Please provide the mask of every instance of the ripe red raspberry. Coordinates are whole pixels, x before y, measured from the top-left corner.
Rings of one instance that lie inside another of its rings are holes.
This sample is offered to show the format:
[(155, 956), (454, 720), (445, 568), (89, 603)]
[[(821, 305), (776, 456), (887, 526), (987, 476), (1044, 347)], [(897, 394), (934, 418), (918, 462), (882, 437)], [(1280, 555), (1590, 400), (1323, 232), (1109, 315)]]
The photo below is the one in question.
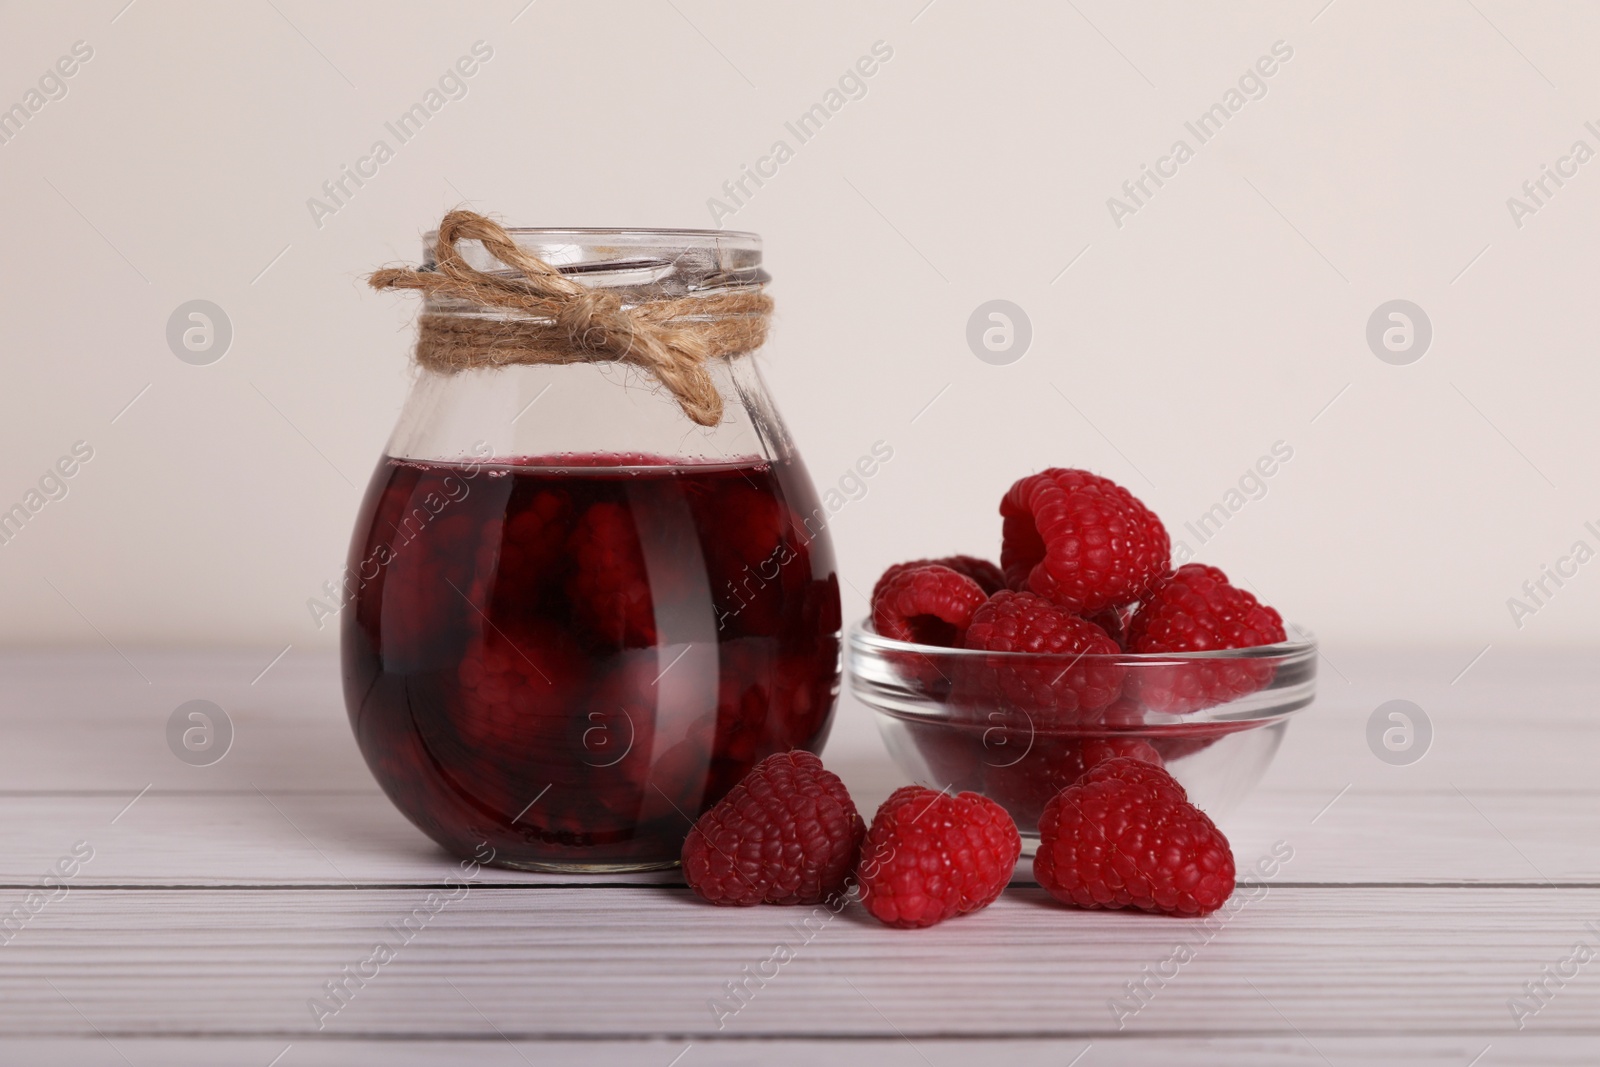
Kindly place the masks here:
[(633, 515), (621, 504), (604, 501), (590, 505), (575, 525), (566, 546), (576, 568), (567, 583), (567, 592), (575, 616), (598, 637), (616, 647), (644, 647), (654, 645), (656, 637), (652, 595)]
[(963, 676), (955, 680), (955, 699), (972, 707), (995, 706), (1007, 712), (1021, 712), (1026, 721), (1008, 726), (1054, 727), (1066, 720), (1078, 721), (1109, 704), (1120, 695), (1125, 671), (1121, 665), (1096, 658), (1120, 653), (1118, 645), (1097, 625), (1069, 614), (1042, 597), (1029, 593), (1006, 590), (994, 595), (974, 612), (964, 640), (965, 648), (1005, 653), (1048, 653), (1055, 657), (1041, 664), (1020, 663), (1009, 657), (975, 658), (963, 667)]
[(1086, 620), (1102, 628), (1122, 650), (1127, 651), (1127, 628), (1134, 612), (1133, 605), (1114, 608), (1107, 608), (1086, 616)]
[(1065, 611), (1043, 597), (1025, 592), (1003, 590), (987, 600), (974, 612), (967, 630), (966, 647), (1001, 652), (1080, 654), (1113, 654), (1119, 650), (1106, 632), (1095, 624)]
[(985, 603), (986, 595), (976, 581), (942, 565), (927, 565), (905, 571), (889, 580), (875, 601), (873, 615), (874, 628), (879, 635), (901, 641), (958, 648), (974, 612)]
[(868, 912), (887, 925), (903, 928), (924, 927), (986, 906), (999, 896), (1009, 880), (1021, 850), (1020, 836), (1011, 817), (997, 802), (969, 791), (953, 796), (920, 786), (904, 786), (891, 795), (878, 810), (862, 848), (858, 875), (861, 899)]
[(871, 603), (875, 606), (882, 592), (892, 579), (910, 570), (931, 565), (945, 566), (974, 580), (982, 589), (985, 595), (991, 595), (1006, 587), (1006, 581), (999, 567), (987, 560), (965, 555), (957, 555), (943, 558), (916, 560), (895, 564), (886, 569), (875, 584), (871, 597)]
[(815, 904), (840, 894), (858, 858), (865, 827), (842, 781), (808, 751), (777, 753), (759, 762), (731, 792), (699, 819), (684, 842), (681, 865), (690, 888), (703, 899), (718, 905)]
[(1034, 860), (1034, 878), (1058, 901), (1084, 908), (1133, 908), (1193, 917), (1217, 910), (1233, 891), (1236, 868), (1228, 841), (1205, 814), (1188, 802), (1185, 790), (1163, 770), (1146, 762), (1120, 757), (1104, 761), (1089, 770), (1079, 783), (1063, 790), (1046, 807), (1039, 824), (1040, 844)]
[(1192, 563), (1180, 567), (1156, 586), (1133, 618), (1128, 639), (1136, 652), (1186, 652), (1249, 647), (1280, 642), (1286, 638), (1280, 613), (1261, 603), (1250, 593), (1231, 585), (1223, 571), (1215, 567)]
[[(1188, 563), (1162, 581), (1147, 595), (1129, 625), (1128, 648), (1134, 653), (1181, 653), (1253, 647), (1284, 642), (1286, 635), (1279, 612), (1258, 602), (1250, 592), (1231, 586), (1221, 569)], [(1187, 713), (1254, 693), (1271, 682), (1276, 668), (1270, 661), (1243, 659), (1140, 668), (1138, 696), (1152, 710), (1175, 714)]]
[(1036, 826), (1045, 807), (1063, 788), (1077, 783), (1088, 770), (1110, 758), (1123, 757), (1163, 766), (1162, 756), (1152, 744), (1137, 738), (1112, 736), (1100, 738), (1067, 738), (1035, 737), (1031, 746), (1009, 740), (1005, 746), (986, 746), (988, 753), (983, 768), (983, 792), (1007, 808), (1019, 825)]
[(1134, 496), (1116, 483), (1082, 470), (1051, 468), (1015, 482), (999, 505), (1003, 521), (1001, 564), (1010, 588), (1031, 590), (1073, 613), (1091, 613), (1138, 599), (1149, 585), (1168, 570), (1170, 539), (1159, 519)]
[[(1187, 801), (1187, 792), (1159, 762), (1139, 758), (1114, 756), (1098, 762), (1088, 770), (1098, 770), (1097, 779), (1114, 779), (1147, 787), (1167, 797)], [(1086, 770), (1084, 778), (1089, 776)], [(1083, 778), (1078, 784), (1084, 784)]]

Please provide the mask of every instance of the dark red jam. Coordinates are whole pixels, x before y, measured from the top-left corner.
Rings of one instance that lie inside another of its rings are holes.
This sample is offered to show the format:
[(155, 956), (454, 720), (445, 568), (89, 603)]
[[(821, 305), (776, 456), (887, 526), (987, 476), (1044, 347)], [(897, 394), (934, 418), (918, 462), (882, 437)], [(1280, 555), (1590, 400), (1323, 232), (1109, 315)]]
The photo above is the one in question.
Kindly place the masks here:
[(758, 760), (779, 750), (821, 748), (838, 692), (840, 607), (835, 565), (812, 484), (799, 461), (698, 465), (638, 456), (593, 455), (451, 464), (385, 459), (368, 489), (348, 563), (353, 600), (342, 615), (342, 648), (347, 705), (360, 748), (384, 791), (413, 822), (450, 851), (466, 857), (492, 846), (499, 864), (558, 868), (662, 866), (674, 862), (693, 819), (723, 796)]

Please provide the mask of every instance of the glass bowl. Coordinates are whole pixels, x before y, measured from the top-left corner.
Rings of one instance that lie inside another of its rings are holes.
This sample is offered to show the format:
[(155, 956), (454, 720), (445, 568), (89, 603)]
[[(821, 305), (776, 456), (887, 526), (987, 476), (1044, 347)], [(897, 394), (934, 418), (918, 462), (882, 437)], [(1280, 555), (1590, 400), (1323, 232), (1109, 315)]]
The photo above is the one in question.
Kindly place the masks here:
[(1216, 819), (1227, 815), (1260, 779), (1279, 745), (1292, 715), (1313, 701), (1317, 650), (1314, 638), (1290, 626), (1291, 641), (1246, 649), (1170, 654), (1067, 655), (993, 652), (913, 644), (878, 636), (864, 619), (850, 628), (847, 673), (853, 694), (874, 710), (886, 746), (900, 770), (922, 785), (986, 794), (1010, 810), (1029, 852), (1036, 843), (1038, 818), (1046, 802), (1081, 774), (1085, 764), (1112, 752), (1159, 760), (1187, 790), (1192, 801)]

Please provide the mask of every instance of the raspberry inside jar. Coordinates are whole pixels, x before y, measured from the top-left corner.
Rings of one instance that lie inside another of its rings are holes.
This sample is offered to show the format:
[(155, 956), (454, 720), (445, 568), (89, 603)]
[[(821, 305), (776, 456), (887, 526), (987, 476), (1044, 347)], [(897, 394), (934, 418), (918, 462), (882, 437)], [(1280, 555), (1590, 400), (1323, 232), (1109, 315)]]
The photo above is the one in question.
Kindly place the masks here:
[(341, 618), (347, 704), (360, 748), (383, 789), (406, 816), (449, 851), (531, 869), (621, 870), (671, 866), (692, 823), (764, 756), (791, 749), (819, 750), (827, 734), (839, 681), (839, 594), (832, 552), (813, 518), (824, 514), (798, 458), (691, 463), (646, 454), (584, 454), (449, 463), (386, 458), (368, 490), (349, 559), (356, 593)]

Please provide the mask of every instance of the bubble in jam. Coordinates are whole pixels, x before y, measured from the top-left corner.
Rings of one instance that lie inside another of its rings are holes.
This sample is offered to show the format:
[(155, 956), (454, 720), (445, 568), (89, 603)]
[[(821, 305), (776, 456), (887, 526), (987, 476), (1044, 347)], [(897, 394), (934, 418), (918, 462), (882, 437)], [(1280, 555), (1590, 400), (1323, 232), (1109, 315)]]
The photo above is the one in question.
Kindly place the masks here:
[(448, 850), (466, 857), (492, 847), (497, 864), (548, 869), (633, 869), (672, 865), (693, 822), (764, 756), (791, 749), (820, 750), (830, 724), (839, 684), (840, 606), (835, 566), (812, 483), (798, 460), (686, 463), (639, 455), (567, 455), (458, 464), (385, 459), (366, 496), (349, 559), (350, 601), (341, 618), (346, 703), (361, 751), (383, 789), (406, 816)]

